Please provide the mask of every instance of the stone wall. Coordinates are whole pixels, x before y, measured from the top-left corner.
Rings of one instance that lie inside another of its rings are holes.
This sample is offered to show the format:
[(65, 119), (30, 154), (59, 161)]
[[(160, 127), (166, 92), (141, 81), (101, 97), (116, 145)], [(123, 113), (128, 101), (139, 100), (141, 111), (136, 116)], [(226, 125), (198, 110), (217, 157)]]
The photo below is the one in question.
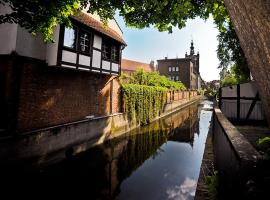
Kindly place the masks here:
[(219, 195), (227, 199), (239, 199), (244, 196), (249, 194), (248, 193), (249, 188), (248, 183), (254, 182), (256, 179), (255, 173), (259, 171), (259, 163), (261, 156), (248, 141), (228, 120), (222, 113), (219, 108), (214, 109), (213, 124), (213, 137), (215, 160), (215, 166), (218, 173), (220, 184), (220, 191)]

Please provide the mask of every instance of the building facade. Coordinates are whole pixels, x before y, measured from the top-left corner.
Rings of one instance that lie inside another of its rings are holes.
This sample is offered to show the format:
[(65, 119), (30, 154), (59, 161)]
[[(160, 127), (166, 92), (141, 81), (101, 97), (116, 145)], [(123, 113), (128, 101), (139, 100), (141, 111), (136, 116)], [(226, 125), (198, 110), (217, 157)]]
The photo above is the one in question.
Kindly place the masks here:
[(132, 60), (124, 59), (122, 59), (121, 64), (121, 72), (131, 75), (133, 73), (138, 69), (140, 68), (144, 69), (145, 72), (150, 72), (155, 71), (154, 65), (154, 61), (151, 61), (150, 64), (145, 63)]
[[(116, 21), (112, 20), (109, 22), (109, 26), (104, 26), (97, 16), (82, 12), (70, 18), (74, 28), (69, 28), (62, 25), (57, 26), (54, 30), (54, 43), (45, 44), (41, 36), (32, 36), (28, 31), (16, 24), (0, 24), (0, 111), (0, 135), (26, 132), (48, 127), (64, 124), (85, 119), (90, 116), (93, 117), (106, 115), (119, 112), (120, 106), (118, 95), (120, 92), (120, 85), (117, 78), (121, 71), (121, 54), (124, 47), (125, 43), (122, 37), (122, 32)], [(8, 13), (10, 8), (6, 6), (0, 5), (0, 13)]]
[(193, 90), (198, 89), (201, 87), (201, 78), (199, 70), (199, 61), (200, 57), (198, 52), (195, 56), (194, 52), (194, 48), (193, 41), (191, 41), (190, 52), (189, 56), (186, 52), (185, 58), (177, 58), (169, 59), (166, 57), (157, 61), (158, 63), (158, 68), (157, 70), (161, 73), (159, 74), (167, 76), (170, 79), (176, 81), (180, 81), (188, 88)]

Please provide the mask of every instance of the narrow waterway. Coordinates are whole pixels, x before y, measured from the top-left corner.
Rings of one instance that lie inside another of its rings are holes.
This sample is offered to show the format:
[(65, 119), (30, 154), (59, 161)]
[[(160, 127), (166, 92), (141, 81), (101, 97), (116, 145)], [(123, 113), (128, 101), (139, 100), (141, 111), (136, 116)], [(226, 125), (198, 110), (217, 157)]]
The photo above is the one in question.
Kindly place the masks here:
[(204, 150), (205, 143), (209, 128), (212, 113), (209, 109), (213, 104), (208, 101), (203, 101), (199, 104), (194, 104), (162, 119), (156, 121), (147, 126), (139, 128), (128, 133), (124, 136), (110, 141), (91, 149), (87, 151), (71, 157), (57, 164), (47, 167), (32, 174), (37, 184), (41, 182), (49, 181), (51, 185), (65, 186), (67, 189), (64, 193), (68, 193), (71, 187), (74, 190), (79, 188), (78, 192), (84, 192), (88, 194), (88, 199), (108, 199), (131, 200), (173, 200), (180, 199), (186, 200), (193, 199), (195, 194), (197, 181)]

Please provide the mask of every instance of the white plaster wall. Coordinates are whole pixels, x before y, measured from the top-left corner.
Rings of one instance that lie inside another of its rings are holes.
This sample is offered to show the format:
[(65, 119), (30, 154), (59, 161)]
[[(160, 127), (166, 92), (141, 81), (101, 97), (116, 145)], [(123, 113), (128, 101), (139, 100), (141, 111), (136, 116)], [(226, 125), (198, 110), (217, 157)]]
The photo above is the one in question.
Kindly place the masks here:
[(240, 87), (240, 96), (243, 97), (255, 97), (257, 92), (257, 89), (254, 82), (248, 82), (250, 83), (241, 84)]
[(10, 54), (13, 50), (14, 52), (16, 48), (17, 34), (17, 29), (18, 25), (16, 24), (12, 24), (7, 23), (3, 24), (0, 24), (0, 54)]
[(112, 71), (118, 72), (119, 70), (119, 65), (114, 63), (112, 63)]
[(102, 69), (110, 70), (110, 62), (106, 61), (102, 61)]
[(53, 43), (49, 42), (47, 43), (46, 52), (46, 61), (49, 66), (55, 66), (57, 63), (58, 46), (59, 40), (60, 26), (58, 26), (54, 28), (53, 38), (54, 42)]
[(93, 66), (91, 67), (100, 68), (101, 58), (101, 52), (94, 50), (93, 51), (92, 65)]
[[(0, 24), (0, 54), (9, 54), (13, 51), (15, 51), (16, 47), (17, 28), (18, 26), (17, 24), (3, 23), (5, 24)], [(10, 13), (12, 11), (10, 7), (9, 6), (5, 6), (1, 4), (0, 5), (0, 13), (1, 15)]]
[(231, 86), (222, 88), (222, 97), (237, 97), (237, 86), (235, 85), (233, 86)]
[(90, 56), (87, 56), (79, 54), (79, 64), (81, 65), (90, 66)]
[(69, 51), (63, 50), (62, 53), (62, 61), (73, 63), (75, 64), (76, 63), (77, 55), (78, 54)]
[(46, 45), (41, 36), (41, 35), (34, 36), (31, 34), (25, 29), (19, 26), (18, 25), (17, 34), (17, 39), (16, 48), (16, 52), (20, 55), (33, 58), (44, 60), (46, 59)]

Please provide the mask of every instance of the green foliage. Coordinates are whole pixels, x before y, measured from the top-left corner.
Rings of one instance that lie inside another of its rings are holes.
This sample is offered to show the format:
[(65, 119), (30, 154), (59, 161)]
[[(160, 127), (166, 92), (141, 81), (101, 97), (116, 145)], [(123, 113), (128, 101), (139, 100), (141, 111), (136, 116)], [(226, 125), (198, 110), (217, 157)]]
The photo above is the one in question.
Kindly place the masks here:
[(263, 157), (265, 160), (269, 160), (270, 158), (270, 137), (262, 137), (264, 138), (259, 138), (256, 142), (258, 148), (263, 155)]
[(211, 13), (212, 14), (218, 27), (222, 27), (223, 22), (227, 20), (228, 16), (222, 0), (190, 0), (172, 1), (166, 0), (162, 1), (154, 0), (123, 0), (119, 1), (105, 0), (59, 0), (55, 1), (45, 0), (23, 0), (0, 0), (0, 3), (9, 3), (14, 10), (15, 11), (7, 15), (0, 15), (0, 23), (6, 22), (8, 21), (17, 23), (33, 32), (41, 32), (45, 37), (45, 39), (49, 39), (52, 29), (57, 23), (68, 22), (68, 15), (73, 14), (73, 9), (83, 9), (87, 7), (89, 13), (96, 13), (100, 16), (102, 20), (111, 19), (114, 17), (116, 10), (118, 10), (120, 15), (123, 17), (127, 25), (131, 27), (141, 28), (148, 27), (152, 25), (156, 27), (160, 31), (167, 31), (171, 32), (173, 27), (177, 27), (180, 29), (184, 27), (188, 19), (193, 19), (198, 16), (204, 19), (207, 19)]
[(220, 32), (218, 36), (219, 43), (218, 46), (217, 53), (219, 61), (220, 61), (219, 66), (222, 70), (220, 74), (222, 80), (224, 77), (224, 72), (228, 71), (228, 67), (232, 66), (235, 79), (239, 82), (246, 82), (250, 80), (250, 71), (249, 71), (247, 62), (243, 51), (240, 45), (240, 43), (235, 31), (231, 23), (230, 21), (226, 26), (224, 31)]
[(203, 96), (205, 93), (206, 89), (204, 89), (200, 88), (199, 90), (198, 88), (198, 94)]
[(161, 113), (166, 102), (167, 94), (167, 89), (162, 87), (154, 86), (149, 86), (134, 84), (122, 84), (122, 89), (124, 113), (128, 114), (130, 119), (132, 120), (136, 119), (136, 122), (141, 124), (142, 125), (148, 124), (150, 122), (155, 118)]
[(219, 178), (218, 173), (216, 170), (212, 176), (207, 176), (206, 179), (207, 190), (209, 194), (210, 199), (217, 199), (218, 192)]
[(58, 0), (56, 1), (48, 0), (0, 0), (0, 5), (5, 3), (10, 5), (13, 10), (12, 12), (2, 15), (0, 15), (0, 24), (8, 22), (11, 23), (16, 23), (27, 29), (34, 35), (41, 32), (45, 41), (52, 41), (53, 28), (59, 24), (65, 24), (68, 26), (72, 26), (68, 18), (71, 15), (75, 14), (79, 10), (79, 6), (80, 0)]
[(235, 65), (233, 65), (230, 70), (225, 71), (222, 77), (221, 78), (221, 85), (222, 87), (234, 85), (244, 83), (248, 81), (247, 76), (246, 78), (245, 74), (239, 73), (239, 68)]
[(227, 11), (222, 0), (182, 0), (172, 1), (166, 0), (162, 1), (154, 0), (123, 0), (119, 1), (105, 0), (59, 0), (55, 1), (51, 0), (0, 0), (0, 4), (6, 3), (10, 5), (14, 12), (0, 16), (0, 24), (5, 22), (16, 23), (27, 29), (33, 34), (42, 33), (45, 41), (52, 41), (53, 28), (61, 23), (71, 26), (68, 16), (76, 14), (77, 11), (88, 8), (88, 12), (98, 14), (105, 23), (107, 19), (112, 19), (117, 9), (129, 27), (142, 28), (154, 26), (160, 31), (165, 31), (172, 32), (173, 27), (183, 28), (186, 24), (187, 20), (199, 17), (206, 19), (211, 15), (220, 32), (219, 37), (218, 56), (221, 68), (227, 68), (231, 63), (235, 64), (239, 74), (249, 75), (246, 61), (237, 36), (233, 28)]
[(183, 83), (182, 83), (179, 81), (173, 81), (169, 80), (166, 76), (162, 76), (158, 73), (160, 72), (145, 72), (142, 68), (138, 68), (140, 69), (137, 69), (135, 73), (134, 73), (130, 76), (126, 74), (122, 74), (120, 78), (121, 82), (123, 83), (127, 83), (143, 85), (152, 86), (164, 87), (170, 89), (179, 90), (184, 91), (182, 90), (186, 90), (186, 88)]

